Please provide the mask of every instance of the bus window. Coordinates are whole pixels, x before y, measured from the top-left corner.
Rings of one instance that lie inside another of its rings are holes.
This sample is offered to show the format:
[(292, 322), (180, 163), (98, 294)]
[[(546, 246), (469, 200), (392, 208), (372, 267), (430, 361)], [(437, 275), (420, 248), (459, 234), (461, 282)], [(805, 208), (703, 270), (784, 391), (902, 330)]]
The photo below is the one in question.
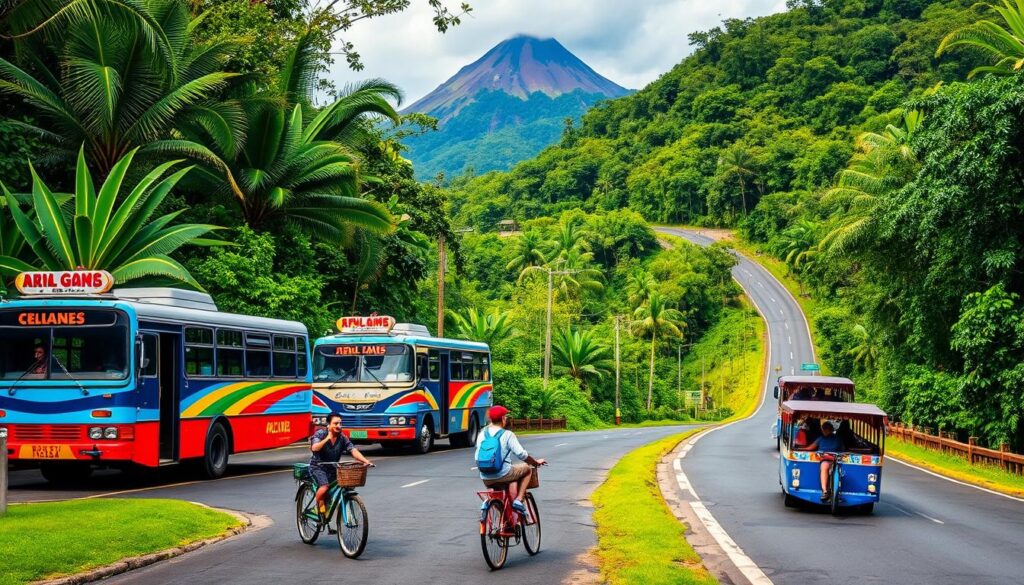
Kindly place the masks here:
[(449, 364), (450, 366), (450, 380), (463, 380), (463, 364), (458, 354), (452, 354)]
[(360, 357), (356, 355), (336, 355), (333, 346), (320, 346), (314, 355), (314, 377), (315, 381), (336, 382), (356, 382), (358, 378), (358, 372)]
[(488, 353), (481, 356), (481, 376), (479, 379), (482, 381), (490, 381), (490, 362)]
[(297, 363), (298, 377), (303, 378), (307, 375), (307, 347), (305, 338), (301, 337), (297, 337)]
[(385, 345), (385, 355), (363, 355), (363, 369), (360, 378), (361, 382), (405, 382), (413, 380), (411, 353), (408, 346), (395, 344)]
[(414, 377), (412, 352), (409, 346), (401, 344), (354, 344), (350, 345), (322, 345), (317, 347), (314, 357), (314, 377), (315, 381), (336, 382), (361, 382), (376, 383), (412, 381)]
[(267, 377), (271, 376), (271, 343), (270, 334), (248, 332), (245, 334), (246, 376), (253, 377)]
[(428, 353), (428, 364), (429, 380), (440, 380), (440, 351), (431, 348)]
[(154, 334), (143, 334), (142, 338), (143, 342), (143, 352), (145, 360), (141, 374), (146, 377), (154, 377), (158, 375), (158, 336)]
[(213, 330), (208, 328), (185, 327), (185, 358), (186, 374), (190, 376), (213, 376), (214, 366)]
[(275, 377), (283, 377), (294, 378), (296, 374), (295, 336), (274, 335), (273, 368), (273, 373)]
[[(26, 379), (68, 379), (69, 375), (77, 379), (122, 379), (127, 376), (129, 363), (128, 358), (129, 349), (127, 317), (121, 313), (108, 310), (80, 310), (81, 324), (61, 327), (37, 327), (20, 325), (18, 319), (20, 311), (0, 311), (0, 378), (16, 379), (24, 375)], [(49, 360), (37, 363), (35, 353), (37, 348), (41, 348), (41, 354), (50, 356)]]
[(218, 329), (217, 334), (217, 370), (218, 376), (231, 377), (244, 375), (244, 360), (243, 337), (241, 331)]

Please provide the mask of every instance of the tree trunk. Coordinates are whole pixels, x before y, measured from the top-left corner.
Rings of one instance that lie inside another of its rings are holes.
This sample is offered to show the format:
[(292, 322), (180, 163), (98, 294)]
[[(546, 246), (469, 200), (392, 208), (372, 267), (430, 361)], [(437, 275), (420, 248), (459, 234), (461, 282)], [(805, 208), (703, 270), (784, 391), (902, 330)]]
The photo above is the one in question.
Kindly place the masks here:
[(656, 334), (652, 331), (652, 336), (650, 360), (649, 389), (647, 399), (647, 410), (650, 411), (652, 407), (653, 384), (655, 349)]

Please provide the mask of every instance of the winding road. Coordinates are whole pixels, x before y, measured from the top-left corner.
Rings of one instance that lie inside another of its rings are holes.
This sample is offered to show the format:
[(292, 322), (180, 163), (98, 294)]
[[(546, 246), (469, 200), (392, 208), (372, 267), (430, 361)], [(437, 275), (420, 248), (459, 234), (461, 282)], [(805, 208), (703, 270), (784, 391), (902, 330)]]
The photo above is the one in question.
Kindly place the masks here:
[[(809, 330), (799, 306), (785, 288), (763, 267), (740, 254), (733, 275), (768, 322), (770, 370), (764, 388), (766, 399), (754, 416), (703, 436), (679, 462), (697, 498), (680, 488), (679, 499), (701, 503), (748, 558), (763, 572), (764, 579), (754, 578), (754, 582), (798, 585), (850, 583), (887, 583), (937, 585), (1021, 584), (1024, 580), (1024, 500), (1002, 496), (957, 483), (887, 458), (883, 474), (881, 500), (872, 516), (833, 517), (821, 510), (784, 508), (778, 480), (778, 455), (769, 431), (776, 415), (771, 393), (777, 365), (783, 374), (799, 373), (800, 363), (815, 361)], [(700, 245), (709, 245), (713, 240), (699, 232), (670, 228), (656, 228), (659, 232), (680, 236)]]

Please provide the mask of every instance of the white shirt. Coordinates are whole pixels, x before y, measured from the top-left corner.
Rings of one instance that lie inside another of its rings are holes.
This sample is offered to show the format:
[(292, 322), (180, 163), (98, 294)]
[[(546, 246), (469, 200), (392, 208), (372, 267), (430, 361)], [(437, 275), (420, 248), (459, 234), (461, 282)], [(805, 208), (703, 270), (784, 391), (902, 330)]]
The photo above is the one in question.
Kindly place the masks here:
[[(522, 446), (513, 432), (505, 429), (499, 438), (499, 442), (501, 446), (501, 452), (504, 458), (502, 469), (498, 473), (490, 474), (480, 473), (481, 479), (488, 480), (498, 479), (510, 473), (512, 466), (510, 462), (510, 455), (514, 455), (519, 459), (525, 461), (529, 456), (527, 452)], [(485, 436), (493, 437), (502, 427), (493, 425), (489, 425), (481, 430), (477, 438), (475, 456), (475, 460), (479, 460), (479, 452)]]

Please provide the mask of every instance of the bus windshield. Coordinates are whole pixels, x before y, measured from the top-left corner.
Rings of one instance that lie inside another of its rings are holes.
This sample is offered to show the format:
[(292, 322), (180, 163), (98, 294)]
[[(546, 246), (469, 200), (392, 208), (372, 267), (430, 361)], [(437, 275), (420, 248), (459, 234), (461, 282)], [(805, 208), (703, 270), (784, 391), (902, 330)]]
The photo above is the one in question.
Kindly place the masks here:
[(72, 378), (80, 380), (106, 380), (125, 379), (128, 374), (129, 352), (129, 329), (127, 316), (122, 312), (110, 310), (40, 307), (0, 311), (0, 380), (67, 380)]
[(351, 344), (349, 345), (323, 345), (318, 347), (315, 355), (314, 376), (316, 381), (333, 383), (382, 382), (408, 382), (413, 380), (411, 353), (409, 346), (400, 344)]

